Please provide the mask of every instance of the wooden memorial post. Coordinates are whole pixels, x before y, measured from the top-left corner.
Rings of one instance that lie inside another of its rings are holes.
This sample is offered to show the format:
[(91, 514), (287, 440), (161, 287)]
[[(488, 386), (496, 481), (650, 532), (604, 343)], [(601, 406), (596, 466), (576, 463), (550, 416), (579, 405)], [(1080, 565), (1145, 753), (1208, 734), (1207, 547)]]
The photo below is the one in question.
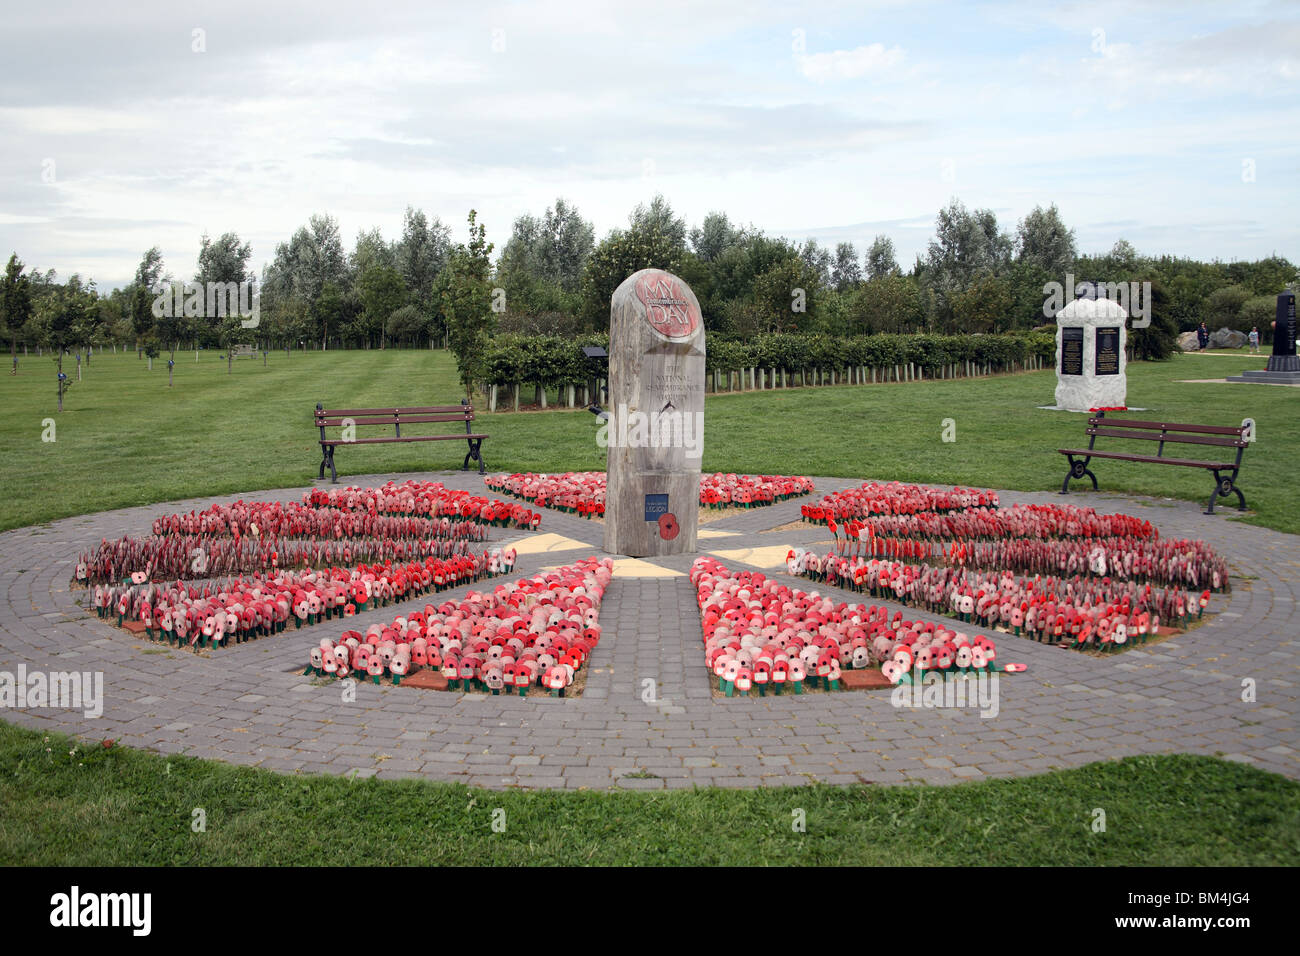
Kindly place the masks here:
[(684, 281), (660, 269), (644, 269), (627, 278), (612, 295), (609, 347), (608, 415), (596, 437), (607, 446), (607, 477), (604, 548), (607, 552), (639, 557), (695, 552), (703, 435), (705, 336), (698, 300)]

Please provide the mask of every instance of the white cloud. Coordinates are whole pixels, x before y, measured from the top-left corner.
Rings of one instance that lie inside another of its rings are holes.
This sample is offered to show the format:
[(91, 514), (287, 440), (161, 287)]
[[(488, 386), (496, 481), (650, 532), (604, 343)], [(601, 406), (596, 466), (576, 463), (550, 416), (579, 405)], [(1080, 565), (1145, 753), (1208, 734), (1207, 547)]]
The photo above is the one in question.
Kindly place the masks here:
[(818, 82), (839, 79), (855, 79), (871, 74), (887, 71), (899, 65), (905, 57), (905, 52), (897, 45), (888, 48), (878, 42), (848, 50), (838, 50), (831, 52), (800, 56), (798, 60), (800, 68), (805, 77)]
[(92, 133), (110, 131), (135, 131), (156, 128), (159, 122), (154, 118), (137, 112), (61, 106), (37, 106), (33, 107), (0, 107), (0, 126), (14, 126), (19, 128), (13, 132), (57, 135), (68, 134), (86, 135)]
[[(936, 210), (956, 194), (971, 208), (994, 208), (1007, 228), (1034, 205), (1055, 202), (1083, 240), (1109, 249), (1118, 218), (1146, 225), (1122, 233), (1148, 250), (1213, 258), (1300, 250), (1300, 193), (1292, 187), (1300, 149), (1279, 131), (1296, 129), (1300, 6), (1251, 0), (1225, 7), (1114, 0), (1039, 8), (1000, 1), (942, 9), (832, 0), (708, 7), (693, 0), (664, 0), (650, 21), (640, 7), (581, 0), (488, 3), (464, 11), (413, 0), (360, 7), (337, 0), (233, 0), (197, 14), (174, 0), (140, 0), (148, 14), (69, 0), (67, 10), (27, 5), (0, 32), (0, 58), (10, 67), (0, 103), (0, 228), (27, 262), (95, 276), (103, 285), (131, 277), (142, 250), (158, 242), (177, 275), (192, 270), (200, 234), (235, 230), (252, 243), (258, 267), (314, 211), (337, 215), (346, 239), (373, 225), (393, 239), (408, 202), (451, 225), (459, 239), (472, 206), (500, 249), (515, 218), (566, 197), (604, 233), (659, 190), (691, 224), (715, 208), (772, 233), (800, 226), (865, 243), (878, 231), (894, 238), (901, 263), (925, 246)], [(1123, 147), (1089, 158), (1063, 147), (1095, 129)], [(1259, 180), (1246, 188), (1239, 179), (1242, 156), (1259, 160)], [(791, 57), (793, 27), (803, 30), (813, 54)], [(190, 29), (207, 28), (208, 53), (191, 52)], [(506, 47), (494, 53), (492, 30), (505, 29)], [(1105, 29), (1105, 44), (1094, 50), (1095, 26)]]

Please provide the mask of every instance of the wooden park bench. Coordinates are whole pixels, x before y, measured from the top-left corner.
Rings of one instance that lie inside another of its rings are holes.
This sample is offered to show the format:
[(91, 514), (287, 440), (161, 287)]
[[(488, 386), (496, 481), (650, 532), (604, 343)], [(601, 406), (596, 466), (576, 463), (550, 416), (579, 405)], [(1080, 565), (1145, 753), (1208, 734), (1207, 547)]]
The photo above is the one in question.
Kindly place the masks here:
[(237, 344), (230, 347), (230, 352), (233, 358), (250, 357), (256, 357), (257, 350), (254, 344)]
[[(322, 459), (318, 478), (323, 480), (326, 466), (330, 469), (332, 483), (337, 481), (334, 459), (336, 445), (466, 440), (469, 448), (461, 470), (468, 470), (470, 459), (478, 460), (480, 474), (486, 473), (480, 445), (489, 435), (473, 432), (470, 427), (474, 419), (473, 407), (465, 399), (458, 405), (397, 408), (324, 409), (319, 402), (315, 407), (315, 426), (319, 428)], [(402, 434), (402, 426), (441, 422), (464, 422), (465, 433), (437, 434)], [(368, 426), (393, 427), (393, 434), (358, 438), (354, 429)], [(327, 436), (327, 429), (342, 429), (338, 437)]]
[[(1239, 501), (1239, 510), (1246, 510), (1246, 501), (1236, 482), (1244, 450), (1248, 443), (1246, 435), (1248, 424), (1232, 427), (1145, 421), (1125, 419), (1107, 419), (1104, 412), (1089, 418), (1087, 432), (1090, 440), (1086, 449), (1070, 448), (1057, 449), (1069, 459), (1070, 468), (1063, 483), (1061, 494), (1068, 493), (1070, 481), (1090, 477), (1094, 491), (1098, 488), (1096, 477), (1088, 467), (1091, 458), (1101, 458), (1152, 464), (1200, 468), (1214, 473), (1215, 487), (1209, 499), (1206, 514), (1213, 514), (1217, 498), (1235, 494)], [(1217, 461), (1163, 456), (1165, 445), (1170, 442), (1235, 449), (1235, 457), (1227, 461), (1220, 459), (1230, 457), (1224, 453)], [(1155, 455), (1095, 450), (1097, 438), (1138, 440), (1159, 442)]]

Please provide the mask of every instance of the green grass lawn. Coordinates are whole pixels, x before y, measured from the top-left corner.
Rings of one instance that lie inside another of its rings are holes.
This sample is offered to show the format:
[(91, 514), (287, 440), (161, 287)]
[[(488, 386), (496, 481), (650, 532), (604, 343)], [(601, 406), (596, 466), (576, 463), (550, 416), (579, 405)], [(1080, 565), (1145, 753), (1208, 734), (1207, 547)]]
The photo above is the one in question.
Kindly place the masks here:
[[(636, 792), (488, 792), (454, 785), (281, 775), (198, 760), (81, 744), (0, 723), (0, 863), (93, 864), (757, 863), (1294, 865), (1300, 861), (1300, 786), (1281, 777), (1227, 762), (1190, 756), (1132, 758), (1027, 778), (938, 787)], [(310, 415), (314, 404), (361, 406), (453, 402), (461, 392), (446, 352), (293, 353), (239, 361), (230, 377), (216, 352), (181, 353), (172, 390), (162, 359), (151, 374), (135, 355), (98, 355), (55, 414), (53, 361), (28, 356), (17, 377), (3, 376), (4, 415), (0, 419), (0, 530), (77, 514), (201, 495), (223, 495), (309, 483), (320, 459)], [(910, 480), (1023, 489), (1056, 489), (1065, 469), (1055, 448), (1083, 440), (1084, 416), (1038, 410), (1053, 399), (1054, 375), (1050, 371), (987, 379), (720, 395), (707, 399), (704, 469)], [(1260, 441), (1247, 452), (1243, 484), (1258, 524), (1300, 532), (1291, 488), (1300, 430), (1300, 396), (1290, 389), (1177, 382), (1222, 377), (1263, 362), (1183, 355), (1170, 362), (1129, 366), (1129, 402), (1150, 417), (1224, 424), (1256, 418)], [(483, 415), (491, 470), (564, 471), (605, 467), (591, 414), (569, 411)], [(460, 464), (457, 444), (344, 447), (337, 458), (345, 474), (439, 469)], [(1205, 474), (1102, 462), (1098, 469), (1103, 489), (1202, 500), (1209, 492)], [(192, 811), (206, 810), (207, 833), (191, 832)], [(795, 809), (807, 811), (807, 833), (790, 829)], [(1090, 829), (1096, 807), (1107, 811), (1106, 833)], [(491, 812), (506, 810), (506, 832), (492, 832)], [(57, 441), (41, 441), (46, 418), (56, 419)], [(947, 418), (955, 420), (957, 442), (940, 441)]]
[[(0, 378), (5, 413), (0, 421), (1, 531), (81, 513), (202, 495), (218, 495), (305, 484), (315, 475), (320, 455), (310, 417), (315, 403), (352, 407), (455, 402), (460, 393), (452, 360), (446, 352), (391, 351), (298, 353), (237, 360), (231, 376), (215, 351), (178, 354), (175, 388), (168, 388), (165, 358), (156, 359), (152, 373), (134, 353), (98, 355), (66, 397), (64, 413), (55, 413), (54, 364), (47, 356), (22, 358), (19, 375)], [(983, 379), (712, 395), (707, 401), (704, 469), (891, 479), (1034, 490), (1059, 489), (1065, 461), (1054, 449), (1082, 442), (1085, 416), (1037, 409), (1053, 401), (1054, 373), (1047, 371)], [(1242, 355), (1239, 362), (1215, 356), (1185, 355), (1163, 363), (1137, 363), (1129, 367), (1129, 406), (1146, 408), (1145, 416), (1217, 424), (1238, 424), (1247, 415), (1257, 420), (1259, 441), (1246, 452), (1242, 486), (1256, 514), (1246, 520), (1294, 533), (1300, 530), (1294, 495), (1279, 492), (1292, 486), (1300, 441), (1300, 392), (1287, 388), (1179, 383), (1180, 379), (1220, 378), (1263, 363), (1265, 356)], [(483, 414), (485, 456), (490, 470), (560, 471), (604, 468), (604, 453), (595, 445), (596, 420), (584, 411)], [(455, 442), (343, 448), (337, 454), (343, 475), (458, 467), (464, 451)], [(1204, 501), (1212, 482), (1200, 470), (1099, 462), (1097, 469), (1102, 489)], [(945, 418), (955, 421), (956, 442), (940, 441)], [(56, 420), (56, 442), (42, 442), (45, 418)]]
[[(814, 787), (742, 791), (710, 789), (656, 793), (621, 792), (485, 791), (452, 784), (285, 775), (196, 759), (101, 747), (0, 723), (0, 865), (289, 865), (302, 864), (425, 865), (618, 864), (649, 865), (1295, 865), (1300, 862), (1300, 785), (1257, 769), (1201, 756), (1136, 757), (1028, 778), (931, 787)], [(1105, 810), (1105, 832), (1093, 832), (1094, 808)], [(504, 832), (493, 832), (493, 811), (504, 809)], [(196, 808), (205, 813), (206, 832), (192, 830)], [(797, 810), (805, 811), (806, 833), (792, 829)]]

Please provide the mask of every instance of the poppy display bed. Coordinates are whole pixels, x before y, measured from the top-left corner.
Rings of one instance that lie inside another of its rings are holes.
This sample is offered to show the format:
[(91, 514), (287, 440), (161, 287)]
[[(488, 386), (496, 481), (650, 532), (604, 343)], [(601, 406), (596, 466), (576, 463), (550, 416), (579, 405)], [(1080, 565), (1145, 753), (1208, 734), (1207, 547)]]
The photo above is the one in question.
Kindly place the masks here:
[[(526, 696), (531, 688), (559, 697), (577, 695), (585, 685), (585, 666), (600, 640), (599, 608), (613, 573), (613, 559), (592, 557), (552, 571), (500, 585), (489, 592), (470, 591), (464, 598), (397, 616), (389, 626), (374, 624), (364, 633), (346, 630), (337, 642), (326, 637), (310, 649), (305, 675), (335, 679), (355, 679), (403, 686), (412, 676), (434, 670), (445, 679), (445, 689)], [(443, 683), (427, 675), (420, 685), (444, 690)]]
[[(607, 474), (593, 471), (558, 474), (517, 473), (512, 475), (499, 474), (486, 476), (483, 481), (491, 491), (515, 496), (532, 504), (592, 519), (604, 518)], [(799, 476), (745, 475), (730, 473), (701, 474), (699, 500), (702, 521), (713, 516), (714, 511), (760, 507), (812, 493), (815, 489), (811, 479)]]
[(865, 485), (803, 507), (804, 521), (825, 525), (834, 536), (834, 547), (825, 553), (793, 548), (787, 556), (787, 569), (793, 574), (1000, 630), (1075, 649), (1110, 653), (1159, 638), (1172, 624), (1185, 630), (1202, 616), (1214, 592), (1230, 589), (1226, 562), (1202, 541), (1161, 538), (1152, 523), (1124, 514), (1100, 514), (1093, 509), (1056, 505), (1016, 506), (999, 510), (994, 492), (955, 489), (950, 493), (897, 485)]
[(541, 516), (522, 506), (446, 488), (440, 482), (408, 482), (377, 487), (309, 491), (300, 503), (240, 501), (155, 519), (151, 536), (107, 540), (79, 557), (73, 583), (90, 587), (90, 610), (149, 639), (199, 650), (231, 645), (441, 591), (514, 570), (515, 550), (482, 548), (493, 526), (535, 529)]
[[(692, 564), (691, 576), (700, 610), (705, 664), (716, 681), (715, 693), (726, 697), (776, 694), (802, 695), (805, 691), (885, 688), (933, 674), (946, 678), (985, 672), (1024, 670), (1023, 665), (997, 663), (997, 647), (987, 635), (972, 636), (929, 622), (903, 620), (900, 613), (890, 617), (886, 608), (834, 601), (817, 593), (793, 589), (757, 571), (734, 572), (715, 559), (701, 556)], [(859, 675), (846, 684), (847, 674)]]

